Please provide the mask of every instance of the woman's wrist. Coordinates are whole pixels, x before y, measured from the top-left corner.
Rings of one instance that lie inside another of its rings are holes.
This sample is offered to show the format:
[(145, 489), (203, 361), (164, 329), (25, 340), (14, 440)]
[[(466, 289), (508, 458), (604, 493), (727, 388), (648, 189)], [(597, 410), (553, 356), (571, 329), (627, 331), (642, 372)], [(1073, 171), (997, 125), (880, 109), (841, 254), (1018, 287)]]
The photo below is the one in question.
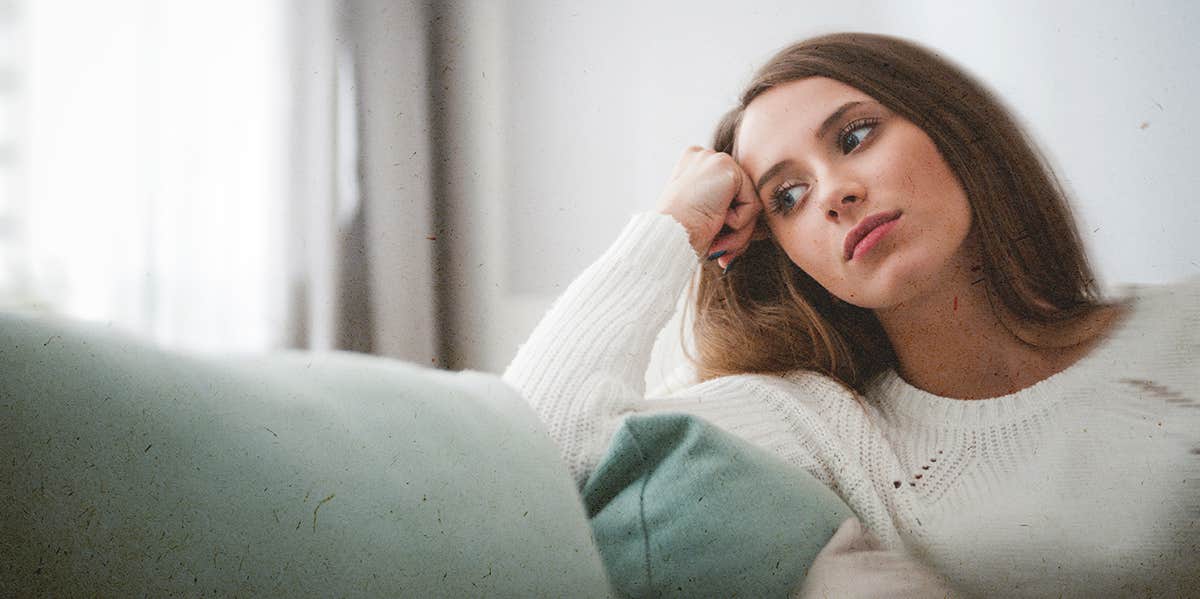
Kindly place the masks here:
[(707, 257), (705, 253), (711, 243), (711, 239), (706, 239), (706, 235), (702, 226), (698, 226), (693, 223), (690, 227), (687, 219), (676, 213), (677, 208), (669, 206), (660, 207), (659, 213), (672, 217), (684, 230), (687, 234), (689, 243), (698, 257)]

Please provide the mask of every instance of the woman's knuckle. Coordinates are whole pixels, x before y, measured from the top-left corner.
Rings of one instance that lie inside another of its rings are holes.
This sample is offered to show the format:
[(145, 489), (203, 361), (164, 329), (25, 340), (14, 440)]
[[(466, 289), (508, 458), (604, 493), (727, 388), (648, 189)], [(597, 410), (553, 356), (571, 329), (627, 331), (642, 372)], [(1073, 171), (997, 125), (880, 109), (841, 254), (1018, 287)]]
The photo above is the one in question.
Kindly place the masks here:
[(740, 186), (742, 179), (739, 171), (737, 165), (733, 162), (731, 157), (729, 163), (724, 165), (724, 169), (726, 174), (729, 178), (733, 186), (736, 188)]

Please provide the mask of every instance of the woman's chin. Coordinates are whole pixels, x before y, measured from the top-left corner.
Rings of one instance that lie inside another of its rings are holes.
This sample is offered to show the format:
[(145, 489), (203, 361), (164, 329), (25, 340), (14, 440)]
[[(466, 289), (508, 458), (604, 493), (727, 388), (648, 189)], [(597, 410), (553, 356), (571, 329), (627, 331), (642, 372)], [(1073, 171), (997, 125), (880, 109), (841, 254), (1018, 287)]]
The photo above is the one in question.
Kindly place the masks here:
[(852, 289), (844, 289), (837, 295), (844, 301), (861, 308), (875, 310), (892, 308), (910, 301), (928, 291), (938, 278), (939, 268), (927, 268), (932, 261), (914, 260), (912, 256), (893, 255), (856, 281)]

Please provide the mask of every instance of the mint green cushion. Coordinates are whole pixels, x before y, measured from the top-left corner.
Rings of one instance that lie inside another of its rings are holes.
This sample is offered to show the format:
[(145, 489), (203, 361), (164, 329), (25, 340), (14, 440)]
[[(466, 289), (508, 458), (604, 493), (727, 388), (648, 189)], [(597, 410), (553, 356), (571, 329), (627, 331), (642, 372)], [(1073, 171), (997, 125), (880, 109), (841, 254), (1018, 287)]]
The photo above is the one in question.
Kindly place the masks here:
[(92, 325), (0, 315), (0, 596), (505, 596), (510, 597), (607, 596), (609, 589), (580, 498), (554, 444), (526, 403), (498, 378), (480, 373), (450, 373), (363, 355), (290, 353), (268, 356), (220, 359), (167, 352)]
[(818, 480), (774, 455), (697, 418), (685, 415), (630, 416), (612, 439), (608, 453), (585, 485), (584, 497), (597, 542), (615, 588), (631, 597), (784, 597), (803, 580), (816, 555), (842, 521), (853, 514), (848, 505)]

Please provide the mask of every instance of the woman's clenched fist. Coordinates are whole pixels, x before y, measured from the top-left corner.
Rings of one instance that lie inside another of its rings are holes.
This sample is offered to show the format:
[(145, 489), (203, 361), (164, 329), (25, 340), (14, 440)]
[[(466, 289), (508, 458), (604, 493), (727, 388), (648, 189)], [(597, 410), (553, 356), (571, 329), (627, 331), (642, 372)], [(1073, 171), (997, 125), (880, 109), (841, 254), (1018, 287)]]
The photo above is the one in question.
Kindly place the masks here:
[(659, 211), (674, 217), (688, 232), (690, 242), (699, 256), (708, 257), (719, 254), (718, 263), (723, 269), (749, 246), (762, 207), (759, 202), (749, 177), (730, 155), (697, 146), (693, 146), (684, 151), (675, 168), (670, 181), (660, 197)]

